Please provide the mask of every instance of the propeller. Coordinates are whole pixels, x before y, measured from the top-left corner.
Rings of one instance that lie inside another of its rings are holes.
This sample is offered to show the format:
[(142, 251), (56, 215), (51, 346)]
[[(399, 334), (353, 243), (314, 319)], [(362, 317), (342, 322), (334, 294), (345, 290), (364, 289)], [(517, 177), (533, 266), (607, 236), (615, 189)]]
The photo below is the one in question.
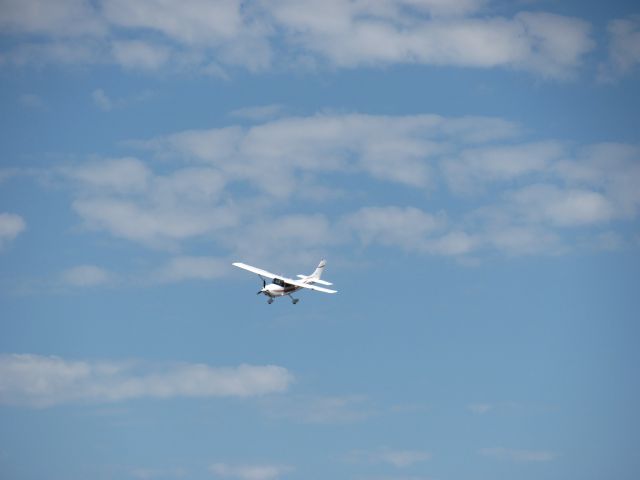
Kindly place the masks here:
[(259, 277), (262, 279), (263, 285), (263, 289), (261, 289), (261, 290), (257, 292), (257, 295), (261, 294), (262, 292), (263, 294), (263, 290), (266, 286), (266, 283), (265, 279), (261, 276)]

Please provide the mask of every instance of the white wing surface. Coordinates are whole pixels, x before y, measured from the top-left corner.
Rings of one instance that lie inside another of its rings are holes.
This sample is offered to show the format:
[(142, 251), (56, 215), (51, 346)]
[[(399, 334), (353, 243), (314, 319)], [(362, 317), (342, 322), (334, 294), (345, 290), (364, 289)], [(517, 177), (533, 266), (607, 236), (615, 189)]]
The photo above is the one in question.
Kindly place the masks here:
[(308, 284), (301, 281), (292, 279), (278, 275), (272, 273), (262, 269), (255, 267), (240, 262), (236, 262), (232, 264), (237, 267), (267, 278), (280, 280), (288, 284), (307, 289), (318, 291), (325, 293), (336, 293), (338, 291), (312, 285)]
[(327, 293), (336, 293), (338, 291), (312, 285), (308, 284), (301, 281), (291, 279), (283, 277), (275, 277), (280, 279), (289, 284), (308, 289), (322, 292)]
[(264, 277), (272, 279), (278, 278), (279, 279), (285, 279), (280, 276), (259, 268), (255, 267), (240, 262), (236, 262), (232, 264), (237, 267), (257, 274)]

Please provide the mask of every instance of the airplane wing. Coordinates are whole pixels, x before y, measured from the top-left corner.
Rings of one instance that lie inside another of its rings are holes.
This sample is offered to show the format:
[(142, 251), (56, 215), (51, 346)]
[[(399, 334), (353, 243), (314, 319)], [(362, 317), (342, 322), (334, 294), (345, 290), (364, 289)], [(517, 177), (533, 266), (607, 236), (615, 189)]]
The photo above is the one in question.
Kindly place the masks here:
[[(324, 280), (318, 279), (312, 279), (310, 280), (314, 283), (317, 283), (322, 285), (329, 286), (333, 285), (332, 283)], [(300, 274), (298, 274), (297, 277), (303, 279), (303, 280), (309, 278), (309, 276)]]
[(279, 279), (285, 279), (280, 276), (259, 268), (255, 267), (240, 262), (236, 262), (232, 264), (237, 267), (257, 274), (264, 277), (272, 279), (278, 278)]
[(255, 267), (240, 262), (236, 262), (232, 264), (237, 267), (267, 278), (280, 280), (288, 284), (307, 289), (318, 291), (325, 293), (337, 293), (337, 291), (304, 283), (304, 282), (277, 275), (262, 269)]

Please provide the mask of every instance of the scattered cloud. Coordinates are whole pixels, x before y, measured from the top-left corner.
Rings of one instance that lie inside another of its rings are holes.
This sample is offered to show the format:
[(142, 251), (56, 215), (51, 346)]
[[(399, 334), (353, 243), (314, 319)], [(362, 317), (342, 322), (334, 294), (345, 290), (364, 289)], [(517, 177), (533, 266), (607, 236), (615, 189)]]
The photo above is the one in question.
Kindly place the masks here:
[(608, 23), (609, 45), (609, 57), (607, 62), (600, 65), (599, 80), (606, 82), (612, 82), (635, 69), (640, 63), (640, 15), (634, 15), (627, 18), (613, 20)]
[(156, 365), (137, 362), (105, 362), (69, 360), (54, 356), (44, 356), (29, 354), (1, 354), (0, 359), (0, 403), (7, 405), (42, 407), (78, 402), (109, 403), (144, 397), (157, 398), (186, 397), (248, 397), (286, 391), (293, 380), (293, 375), (283, 367), (271, 365), (262, 366), (242, 365), (235, 367), (214, 367), (203, 364), (178, 364)]
[[(248, 126), (235, 125), (207, 130), (188, 130), (146, 140), (129, 141), (127, 145), (160, 160), (154, 164), (132, 157), (88, 161), (59, 168), (57, 172), (74, 190), (73, 210), (82, 218), (85, 227), (152, 248), (176, 251), (186, 242), (196, 239), (209, 239), (225, 252), (221, 256), (256, 261), (283, 257), (279, 252), (287, 251), (288, 267), (310, 263), (345, 244), (391, 248), (427, 255), (441, 255), (461, 258), (496, 251), (509, 255), (560, 254), (579, 248), (608, 248), (626, 243), (617, 226), (636, 218), (640, 209), (640, 149), (637, 145), (606, 143), (575, 147), (559, 141), (525, 141), (518, 125), (503, 119), (482, 117), (450, 118), (429, 114), (402, 116), (326, 113), (303, 117), (284, 117)], [(166, 281), (190, 278), (212, 278), (222, 272), (211, 259), (199, 266), (185, 257), (155, 273)], [(403, 205), (379, 205), (377, 192), (389, 188), (403, 189), (409, 200)], [(348, 184), (356, 177), (368, 187), (358, 192), (333, 185)], [(432, 196), (447, 198), (449, 204), (429, 202)], [(334, 205), (317, 214), (315, 205)]]
[(293, 471), (293, 467), (285, 465), (232, 465), (224, 463), (214, 463), (209, 467), (210, 472), (217, 477), (222, 478), (233, 478), (241, 480), (275, 480)]
[(129, 471), (129, 474), (133, 477), (142, 480), (165, 479), (175, 479), (188, 477), (188, 470), (181, 468), (170, 468), (166, 469), (150, 468), (134, 468)]
[[(276, 68), (299, 68), (303, 65), (349, 68), (395, 64), (414, 64), (519, 69), (549, 78), (562, 79), (572, 77), (582, 65), (585, 54), (593, 49), (589, 22), (580, 19), (546, 12), (520, 12), (510, 17), (492, 16), (486, 1), (462, 0), (452, 2), (403, 0), (374, 2), (354, 2), (347, 0), (335, 0), (321, 6), (312, 0), (302, 0), (205, 2), (201, 0), (186, 0), (177, 4), (155, 0), (144, 0), (133, 3), (122, 0), (103, 0), (97, 3), (86, 0), (22, 1), (10, 0), (5, 7), (0, 32), (26, 37), (22, 43), (3, 55), (14, 63), (40, 62), (46, 59), (59, 62), (66, 57), (47, 49), (52, 43), (70, 50), (92, 41), (95, 47), (81, 55), (66, 56), (68, 62), (96, 63), (110, 61), (126, 68), (156, 70), (171, 65), (179, 70), (187, 63), (204, 72), (211, 67), (240, 66), (253, 72)], [(628, 34), (629, 27), (616, 24), (610, 28), (617, 38)], [(620, 52), (628, 42), (618, 40), (614, 51)]]
[(102, 89), (97, 89), (92, 92), (92, 98), (94, 102), (97, 107), (104, 111), (108, 111), (112, 110), (114, 106), (113, 102)]
[(478, 403), (474, 404), (471, 404), (467, 406), (468, 410), (472, 412), (473, 413), (482, 415), (487, 413), (494, 409), (495, 406), (493, 404), (483, 403)]
[(64, 284), (75, 287), (93, 287), (109, 283), (113, 279), (113, 275), (107, 271), (99, 267), (92, 265), (81, 265), (68, 269), (61, 274), (61, 279)]
[(221, 277), (226, 274), (230, 270), (229, 262), (220, 258), (210, 257), (179, 256), (169, 260), (169, 262), (152, 275), (154, 281), (162, 283), (170, 283), (188, 280), (209, 280)]
[(0, 213), (0, 252), (21, 233), (26, 229), (26, 223), (22, 217), (18, 215), (9, 213)]
[(533, 462), (547, 462), (555, 460), (558, 456), (558, 454), (550, 451), (538, 450), (525, 450), (511, 449), (500, 447), (493, 447), (491, 448), (483, 448), (479, 450), (480, 455), (501, 460), (506, 460), (516, 462), (522, 462), (526, 463)]
[(39, 95), (31, 93), (26, 93), (19, 96), (19, 103), (24, 107), (29, 109), (38, 110), (42, 110), (46, 108), (46, 105), (44, 101)]
[(374, 451), (356, 450), (349, 453), (347, 457), (348, 461), (359, 463), (388, 464), (398, 468), (404, 468), (409, 467), (415, 464), (431, 460), (432, 455), (429, 451), (415, 450), (394, 450), (385, 448)]
[(363, 421), (376, 414), (367, 397), (360, 395), (331, 396), (298, 395), (265, 400), (263, 404), (268, 414), (275, 418), (287, 418), (299, 422), (307, 424), (348, 424)]
[(270, 119), (279, 116), (284, 110), (284, 106), (277, 104), (272, 104), (268, 105), (256, 106), (250, 107), (246, 107), (234, 110), (229, 113), (230, 116), (254, 121), (261, 121)]

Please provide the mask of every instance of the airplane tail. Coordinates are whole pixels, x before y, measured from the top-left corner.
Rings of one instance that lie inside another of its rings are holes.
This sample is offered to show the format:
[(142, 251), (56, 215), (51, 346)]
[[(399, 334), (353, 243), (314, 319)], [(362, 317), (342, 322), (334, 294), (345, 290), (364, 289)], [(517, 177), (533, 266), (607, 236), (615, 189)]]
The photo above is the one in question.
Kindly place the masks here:
[(306, 282), (315, 283), (329, 286), (333, 284), (321, 279), (326, 263), (326, 260), (322, 259), (318, 266), (311, 275), (300, 275), (302, 274), (296, 275), (301, 279)]
[(324, 270), (326, 264), (326, 260), (322, 259), (324, 260), (321, 260), (318, 266), (315, 270), (309, 277), (318, 280), (320, 279)]

